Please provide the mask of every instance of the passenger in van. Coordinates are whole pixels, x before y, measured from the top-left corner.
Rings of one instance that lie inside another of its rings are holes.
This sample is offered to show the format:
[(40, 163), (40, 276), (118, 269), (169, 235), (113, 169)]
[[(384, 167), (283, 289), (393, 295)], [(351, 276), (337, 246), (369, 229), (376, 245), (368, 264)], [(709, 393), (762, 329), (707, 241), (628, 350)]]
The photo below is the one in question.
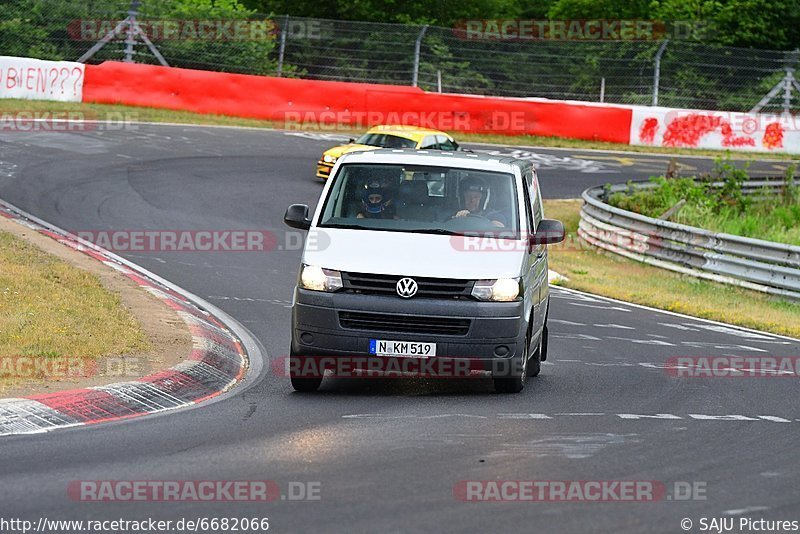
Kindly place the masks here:
[(355, 217), (360, 218), (395, 219), (395, 211), (391, 194), (388, 188), (382, 183), (378, 181), (371, 181), (363, 188), (361, 199), (361, 210)]
[(478, 216), (488, 219), (494, 226), (501, 227), (506, 227), (505, 217), (501, 212), (485, 210), (485, 205), (488, 198), (489, 188), (482, 179), (470, 177), (463, 180), (460, 185), (461, 197), (461, 208), (450, 218), (456, 218), (472, 216)]

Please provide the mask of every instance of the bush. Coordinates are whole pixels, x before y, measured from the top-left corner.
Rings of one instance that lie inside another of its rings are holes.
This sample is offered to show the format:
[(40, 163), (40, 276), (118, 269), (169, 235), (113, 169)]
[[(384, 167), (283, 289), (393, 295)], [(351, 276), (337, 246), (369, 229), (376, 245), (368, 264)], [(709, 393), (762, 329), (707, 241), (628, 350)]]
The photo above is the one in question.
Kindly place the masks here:
[[(719, 232), (800, 245), (800, 188), (794, 182), (794, 166), (786, 171), (786, 186), (779, 192), (767, 190), (750, 197), (743, 192), (743, 184), (749, 178), (746, 167), (738, 169), (728, 160), (717, 159), (713, 174), (700, 177), (670, 179), (660, 176), (649, 179), (656, 185), (652, 189), (636, 190), (629, 186), (629, 191), (614, 193), (608, 197), (608, 203), (616, 207), (652, 217), (658, 217), (683, 199), (687, 202), (672, 218), (675, 222)], [(716, 182), (722, 186), (712, 186)]]

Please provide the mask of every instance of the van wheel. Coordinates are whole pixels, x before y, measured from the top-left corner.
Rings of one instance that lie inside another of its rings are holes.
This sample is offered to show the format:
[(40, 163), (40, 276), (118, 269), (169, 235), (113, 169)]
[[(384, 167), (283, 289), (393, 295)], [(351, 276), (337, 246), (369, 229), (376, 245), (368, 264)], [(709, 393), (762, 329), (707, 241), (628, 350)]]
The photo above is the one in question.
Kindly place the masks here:
[(323, 377), (320, 373), (319, 377), (314, 375), (309, 376), (296, 372), (304, 369), (305, 357), (292, 355), (290, 358), (290, 377), (292, 386), (295, 391), (302, 392), (316, 392), (321, 385)]
[(539, 375), (541, 370), (541, 363), (543, 352), (543, 345), (546, 334), (546, 329), (544, 329), (540, 335), (538, 345), (535, 351), (531, 356), (527, 368), (527, 377), (535, 377)]
[(543, 328), (542, 337), (542, 341), (540, 351), (540, 361), (546, 361), (547, 357), (548, 349), (548, 328), (546, 322)]
[(498, 377), (494, 378), (494, 385), (497, 393), (517, 393), (523, 390), (527, 373), (530, 339), (528, 335), (526, 341), (521, 359), (521, 367), (518, 371), (512, 367), (510, 371), (511, 376)]
[(300, 392), (316, 392), (320, 386), (322, 381), (322, 377), (307, 378), (303, 378), (291, 377), (291, 383), (294, 390)]

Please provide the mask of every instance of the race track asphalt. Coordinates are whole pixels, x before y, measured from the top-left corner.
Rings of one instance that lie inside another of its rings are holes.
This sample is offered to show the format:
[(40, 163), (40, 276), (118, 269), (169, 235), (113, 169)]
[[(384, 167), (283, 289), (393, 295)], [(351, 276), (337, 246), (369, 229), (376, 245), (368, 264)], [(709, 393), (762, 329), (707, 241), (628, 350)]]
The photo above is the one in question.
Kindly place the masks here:
[[(800, 466), (795, 459), (800, 430), (797, 375), (784, 378), (675, 378), (661, 367), (674, 356), (799, 356), (799, 342), (554, 289), (550, 317), (550, 356), (542, 371), (519, 395), (494, 395), (491, 380), (374, 379), (327, 379), (318, 395), (297, 394), (269, 365), (223, 400), (190, 409), (134, 420), (0, 439), (0, 518), (105, 519), (268, 517), (273, 532), (681, 532), (680, 520), (714, 516), (800, 520)], [(217, 305), (251, 331), (272, 359), (288, 354), (291, 297), (300, 255), (297, 237), (281, 223), (285, 207), (292, 203), (315, 204), (322, 186), (313, 177), (315, 158), (333, 142), (292, 133), (203, 127), (137, 125), (136, 129), (67, 133), (0, 132), (0, 198), (67, 230), (262, 230), (276, 233), (281, 249), (268, 252), (121, 252), (123, 256)], [(290, 482), (319, 482), (320, 500), (260, 502), (79, 502), (66, 493), (69, 482), (84, 480), (274, 480), (286, 495)], [(453, 495), (460, 480), (619, 480), (658, 481), (671, 496), (658, 502), (463, 502)], [(539, 149), (526, 149), (537, 162), (545, 198), (577, 197), (587, 186), (641, 179), (664, 169), (669, 157)], [(705, 492), (683, 501), (674, 487), (689, 482)], [(761, 162), (751, 167), (760, 173), (779, 174), (781, 163)], [(685, 163), (703, 171), (713, 165), (709, 159), (685, 158)]]

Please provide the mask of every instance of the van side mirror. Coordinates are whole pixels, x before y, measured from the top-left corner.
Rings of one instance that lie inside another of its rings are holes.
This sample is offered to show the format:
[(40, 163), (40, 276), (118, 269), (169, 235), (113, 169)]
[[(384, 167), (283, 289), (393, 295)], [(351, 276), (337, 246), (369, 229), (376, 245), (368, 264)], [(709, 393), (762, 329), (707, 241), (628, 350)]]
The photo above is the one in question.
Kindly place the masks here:
[(563, 223), (560, 221), (552, 219), (542, 219), (539, 224), (535, 233), (531, 238), (531, 245), (552, 244), (564, 241), (565, 237), (565, 229)]
[(311, 223), (309, 216), (309, 206), (302, 204), (293, 204), (287, 208), (284, 217), (284, 222), (287, 226), (303, 230), (309, 230)]

